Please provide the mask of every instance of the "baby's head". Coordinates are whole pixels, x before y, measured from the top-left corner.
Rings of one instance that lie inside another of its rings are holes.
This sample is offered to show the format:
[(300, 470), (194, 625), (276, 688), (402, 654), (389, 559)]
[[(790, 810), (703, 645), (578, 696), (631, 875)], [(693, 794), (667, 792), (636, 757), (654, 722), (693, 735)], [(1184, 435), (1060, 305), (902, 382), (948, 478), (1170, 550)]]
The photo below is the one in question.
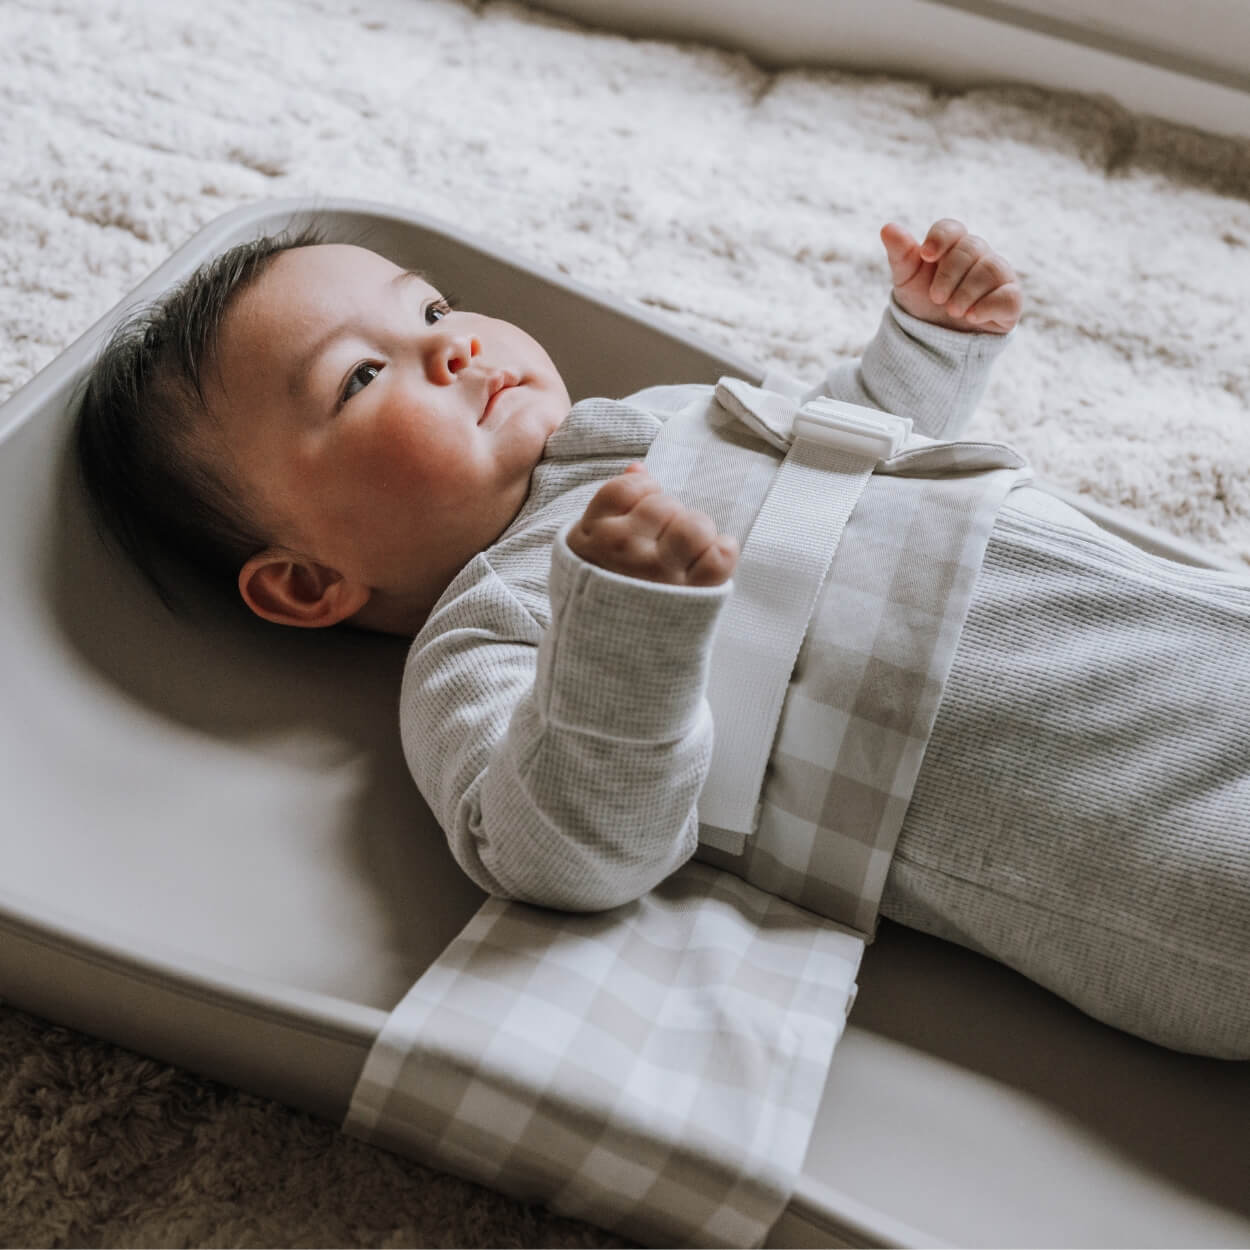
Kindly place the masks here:
[(287, 625), (324, 626), (344, 622), (410, 635), (460, 568), (498, 537), (520, 510), (545, 443), (570, 410), (568, 393), (547, 352), (524, 331), (504, 321), (455, 308), (421, 276), (361, 247), (321, 243), (308, 235), (265, 239), (233, 248), (118, 330), (101, 356), (84, 395), (78, 426), (79, 463), (96, 512), (158, 588), (170, 559), (236, 582), (245, 602), (261, 617)]

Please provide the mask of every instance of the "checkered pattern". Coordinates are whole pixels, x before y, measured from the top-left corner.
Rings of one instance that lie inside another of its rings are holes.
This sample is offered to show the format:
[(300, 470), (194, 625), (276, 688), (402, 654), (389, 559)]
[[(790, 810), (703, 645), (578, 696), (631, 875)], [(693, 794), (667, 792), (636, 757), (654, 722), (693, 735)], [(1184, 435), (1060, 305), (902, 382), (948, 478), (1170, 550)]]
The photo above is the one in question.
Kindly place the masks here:
[(748, 843), (741, 870), (746, 879), (869, 934), (874, 928), (882, 889), (945, 685), (993, 519), (1003, 496), (1019, 477), (1010, 469), (982, 469), (970, 475), (942, 481), (880, 477), (860, 501), (823, 591), (783, 709), (764, 791), (758, 835)]
[[(619, 576), (576, 559), (561, 538), (601, 483), (644, 456), (669, 419), (698, 411), (736, 464), (694, 449), (684, 497), (742, 539), (775, 477), (779, 454), (716, 404), (708, 387), (653, 388), (635, 404), (596, 399), (580, 402), (548, 442), (523, 510), (499, 540), (462, 570), (415, 641), (406, 667), (399, 714), (406, 758), (460, 865), (490, 894), (604, 914), (564, 914), (493, 901), (395, 1011), (367, 1063), (350, 1120), (353, 1132), (657, 1244), (750, 1244), (762, 1237), (796, 1182), (863, 938), (793, 906), (814, 878), (810, 901), (827, 915), (859, 915), (888, 854), (888, 822), (857, 837), (849, 823), (859, 811), (877, 820), (886, 804), (863, 797), (873, 789), (895, 799), (906, 786), (907, 752), (875, 771), (870, 760), (885, 732), (923, 734), (920, 710), (909, 720), (899, 699), (915, 657), (883, 620), (862, 656), (853, 642), (859, 622), (831, 615), (841, 593), (853, 606), (863, 570), (836, 572), (794, 676), (806, 682), (818, 648), (840, 641), (858, 685), (832, 700), (815, 684), (783, 709), (785, 766), (767, 774), (768, 819), (730, 875), (686, 862), (698, 843), (698, 803), (714, 743), (704, 697), (707, 659), (730, 588), (673, 587)], [(830, 397), (899, 411), (933, 434), (958, 429), (982, 385), (1000, 336), (959, 335), (902, 320), (890, 312), (862, 362), (829, 373)], [(897, 553), (884, 595), (908, 609), (926, 586), (944, 596), (941, 547), (918, 525), (919, 560)], [(994, 474), (1003, 451), (924, 449), (893, 462), (895, 472)], [(805, 806), (776, 791), (778, 779), (804, 763), (816, 779)], [(975, 539), (966, 534), (956, 562), (975, 568)], [(838, 855), (846, 857), (849, 886), (839, 895)], [(765, 878), (793, 899), (760, 895)], [(874, 475), (865, 494), (879, 495), (887, 478)], [(939, 673), (936, 648), (919, 664)], [(895, 523), (884, 494), (878, 521)], [(796, 743), (808, 719), (813, 746)]]
[(642, 899), (609, 912), (576, 916), (490, 899), (393, 1012), (365, 1064), (345, 1126), (347, 1132), (652, 1245), (759, 1245), (783, 1208), (798, 1177), (834, 1046), (845, 1025), (863, 940), (715, 868), (690, 863)]
[[(854, 508), (822, 588), (784, 700), (763, 788), (758, 828), (737, 855), (704, 841), (699, 856), (763, 888), (868, 935), (875, 927), (881, 892), (940, 701), (995, 516), (1007, 492), (1029, 478), (1025, 462), (1009, 447), (977, 443), (932, 443), (922, 441), (878, 466)], [(647, 463), (666, 489), (711, 515), (719, 527), (744, 540), (772, 482), (787, 430), (778, 421), (778, 395), (734, 382), (731, 397), (672, 417), (653, 446)], [(708, 696), (716, 707), (742, 690), (741, 672), (718, 666), (714, 650)], [(774, 436), (765, 444), (738, 425), (729, 407), (747, 409)], [(730, 629), (733, 599), (720, 629)]]
[[(711, 408), (723, 446), (742, 453), (726, 473), (688, 473), (687, 500), (717, 515), (722, 528), (742, 538), (774, 478), (784, 437), (771, 447), (714, 401), (710, 386), (653, 387), (624, 402), (591, 398), (578, 403), (548, 441), (522, 510), (496, 542), (469, 562), (440, 599), (410, 650), (400, 697), (400, 724), (406, 760), (462, 868), (487, 893), (569, 910), (607, 909), (644, 894), (696, 853), (700, 840), (699, 803), (715, 748), (706, 679), (719, 617), (731, 600), (732, 586), (693, 589), (623, 577), (577, 559), (564, 538), (600, 485), (646, 454), (668, 422)], [(863, 359), (833, 369), (820, 393), (838, 401), (877, 407), (912, 419), (920, 433), (953, 434), (967, 417), (1005, 336), (961, 334), (920, 323), (891, 307)], [(783, 408), (817, 395), (791, 379), (777, 391)]]

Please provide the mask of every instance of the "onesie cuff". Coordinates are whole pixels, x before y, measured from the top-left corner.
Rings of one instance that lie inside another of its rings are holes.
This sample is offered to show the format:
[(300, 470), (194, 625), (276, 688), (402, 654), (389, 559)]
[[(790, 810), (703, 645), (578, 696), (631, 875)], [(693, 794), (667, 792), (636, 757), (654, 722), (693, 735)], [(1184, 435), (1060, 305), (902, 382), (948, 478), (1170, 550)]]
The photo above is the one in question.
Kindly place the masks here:
[(860, 363), (837, 366), (827, 377), (829, 393), (860, 387), (872, 406), (915, 420), (918, 433), (938, 439), (957, 437), (975, 409), (988, 382), (993, 361), (1004, 351), (1015, 332), (1005, 335), (951, 329), (930, 324), (906, 313), (892, 297), (882, 316), (878, 331), (865, 349)]
[(549, 590), (553, 618), (540, 649), (536, 685), (540, 713), (562, 728), (610, 737), (659, 742), (683, 737), (703, 711), (712, 640), (719, 614), (732, 591), (732, 581), (716, 587), (671, 586), (617, 574), (584, 561), (567, 546), (569, 526), (559, 534), (553, 546)]
[(933, 324), (907, 313), (892, 294), (883, 319), (883, 325), (892, 319), (905, 335), (923, 346), (939, 350), (946, 355), (957, 357), (975, 351), (981, 359), (988, 361), (995, 359), (1015, 336), (1015, 329), (1003, 334), (981, 331), (963, 331)]

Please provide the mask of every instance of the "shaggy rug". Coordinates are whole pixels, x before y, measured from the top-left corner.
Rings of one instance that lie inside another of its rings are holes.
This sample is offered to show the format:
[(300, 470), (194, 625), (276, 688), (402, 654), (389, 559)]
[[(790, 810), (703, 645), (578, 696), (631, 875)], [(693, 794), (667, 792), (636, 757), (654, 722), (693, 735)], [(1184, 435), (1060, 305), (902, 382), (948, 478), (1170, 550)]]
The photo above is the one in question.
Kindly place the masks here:
[[(0, 21), (0, 401), (26, 381), (202, 224), (242, 203), (271, 196), (344, 194), (411, 205), (641, 304), (750, 358), (814, 376), (828, 359), (856, 354), (873, 331), (888, 284), (876, 230), (891, 218), (922, 231), (936, 216), (959, 215), (1015, 262), (1027, 294), (1026, 318), (990, 389), (973, 432), (1010, 441), (1030, 457), (1042, 478), (1169, 530), (1228, 560), (1250, 561), (1250, 333), (1250, 145), (1134, 117), (1104, 99), (1012, 87), (952, 92), (909, 80), (809, 70), (771, 73), (725, 51), (597, 34), (510, 4), (422, 0), (150, 0), (2, 0)], [(328, 1125), (4, 1009), (0, 1011), (0, 1240), (6, 1245), (613, 1245), (611, 1238), (351, 1142)]]

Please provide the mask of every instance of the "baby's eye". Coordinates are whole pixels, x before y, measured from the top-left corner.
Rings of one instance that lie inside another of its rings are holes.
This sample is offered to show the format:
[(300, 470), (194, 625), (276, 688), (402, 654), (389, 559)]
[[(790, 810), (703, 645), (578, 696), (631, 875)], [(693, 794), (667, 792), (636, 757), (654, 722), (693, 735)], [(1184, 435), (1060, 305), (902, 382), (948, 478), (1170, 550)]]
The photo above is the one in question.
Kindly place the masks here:
[(366, 362), (357, 366), (350, 374), (345, 385), (339, 403), (344, 403), (365, 387), (380, 374), (381, 370), (379, 366)]
[(427, 304), (424, 310), (424, 316), (427, 324), (432, 325), (441, 320), (452, 312), (457, 307), (457, 299), (450, 297), (441, 297)]

